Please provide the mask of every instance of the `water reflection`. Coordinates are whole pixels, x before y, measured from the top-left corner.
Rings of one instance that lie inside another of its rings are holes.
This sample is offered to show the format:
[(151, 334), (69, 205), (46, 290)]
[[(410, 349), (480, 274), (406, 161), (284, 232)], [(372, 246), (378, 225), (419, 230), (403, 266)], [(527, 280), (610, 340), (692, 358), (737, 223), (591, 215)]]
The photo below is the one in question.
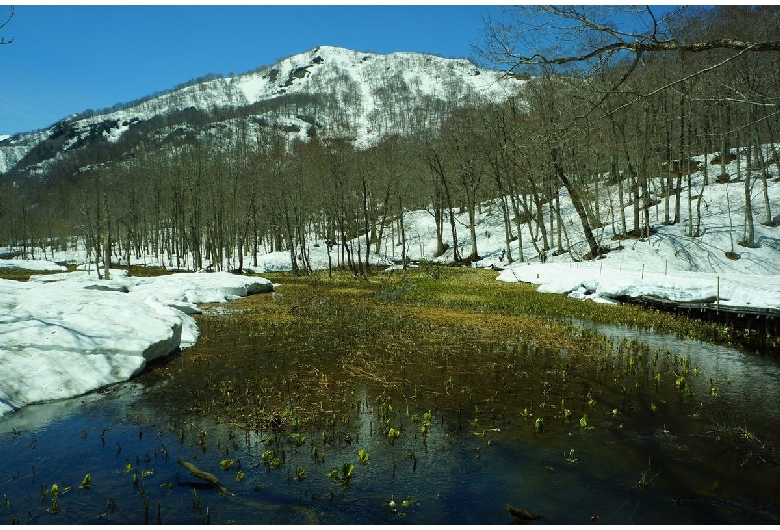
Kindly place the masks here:
[(662, 350), (690, 359), (692, 366), (700, 368), (708, 391), (714, 387), (721, 404), (717, 416), (718, 420), (746, 424), (773, 440), (780, 440), (780, 363), (776, 357), (743, 352), (732, 348), (679, 338), (669, 334), (661, 334), (619, 326), (599, 324), (586, 321), (573, 321), (575, 325), (601, 333), (615, 341), (628, 340), (640, 341), (648, 344), (651, 350)]
[[(617, 364), (604, 375), (591, 367), (569, 364), (574, 355), (542, 351), (501, 341), (461, 343), (461, 349), (435, 352), (404, 367), (414, 389), (388, 389), (367, 381), (353, 386), (347, 396), (354, 405), (312, 424), (247, 431), (201, 412), (183, 414), (178, 405), (191, 400), (195, 378), (182, 369), (182, 359), (173, 359), (156, 371), (98, 394), (25, 408), (0, 422), (0, 448), (6, 457), (0, 464), (0, 487), (10, 502), (0, 507), (0, 522), (66, 523), (154, 523), (159, 505), (160, 521), (167, 524), (229, 523), (278, 524), (324, 523), (493, 524), (512, 522), (506, 503), (540, 514), (539, 523), (566, 524), (637, 524), (778, 523), (778, 469), (772, 462), (759, 463), (746, 439), (717, 437), (711, 432), (720, 424), (739, 427), (777, 447), (779, 418), (777, 393), (780, 371), (774, 359), (613, 326), (594, 327), (615, 341), (638, 340), (661, 352), (661, 363), (672, 363), (665, 355), (690, 359), (690, 370), (699, 369), (693, 400), (687, 400), (669, 383), (656, 391), (650, 372), (640, 388), (629, 386), (624, 394), (611, 382), (623, 376)], [(289, 358), (273, 341), (253, 341), (239, 347), (212, 340), (192, 355), (232, 348), (227, 373), (242, 373), (247, 363), (260, 372), (264, 369), (263, 358), (284, 380), (286, 372), (301, 373), (300, 361)], [(180, 457), (219, 477), (232, 493), (221, 497), (215, 488), (192, 488), (197, 481), (175, 462)], [(348, 462), (356, 468), (349, 482), (328, 475)], [(50, 486), (55, 483), (60, 487), (59, 513), (51, 513)], [(494, 360), (478, 373), (469, 362), (477, 356)], [(279, 468), (269, 466), (262, 455), (269, 450), (280, 456)], [(327, 362), (314, 347), (304, 353), (309, 362)], [(93, 486), (88, 491), (78, 487), (86, 472), (91, 474)], [(371, 455), (367, 466), (357, 462), (360, 448)], [(231, 470), (221, 469), (219, 461), (229, 458), (237, 463)], [(565, 368), (567, 381), (548, 388), (543, 383), (560, 379)], [(402, 433), (395, 442), (386, 435), (389, 426)], [(430, 426), (422, 433), (422, 418), (431, 410)], [(300, 446), (290, 441), (294, 433), (306, 440)], [(314, 388), (299, 400), (316, 400)], [(544, 429), (534, 428), (537, 417), (544, 418)], [(571, 418), (565, 417), (560, 408), (571, 407)], [(593, 406), (581, 396), (592, 395)], [(588, 414), (588, 429), (580, 422)], [(306, 478), (297, 480), (302, 467)]]

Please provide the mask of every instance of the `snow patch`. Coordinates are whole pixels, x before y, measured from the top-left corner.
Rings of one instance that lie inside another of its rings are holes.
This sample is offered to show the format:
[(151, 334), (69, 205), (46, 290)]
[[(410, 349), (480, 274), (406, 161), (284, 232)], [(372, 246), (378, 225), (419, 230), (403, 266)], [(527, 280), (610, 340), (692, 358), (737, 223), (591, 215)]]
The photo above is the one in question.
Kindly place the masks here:
[(193, 345), (198, 338), (198, 328), (190, 314), (198, 311), (196, 303), (223, 302), (252, 294), (273, 291), (271, 282), (263, 278), (249, 278), (223, 273), (205, 274), (191, 273), (149, 278), (129, 278), (122, 270), (111, 270), (112, 280), (99, 282), (87, 273), (79, 272), (33, 276), (28, 283), (0, 279), (0, 416), (28, 404), (80, 395), (107, 385), (127, 380), (142, 370), (147, 362)]

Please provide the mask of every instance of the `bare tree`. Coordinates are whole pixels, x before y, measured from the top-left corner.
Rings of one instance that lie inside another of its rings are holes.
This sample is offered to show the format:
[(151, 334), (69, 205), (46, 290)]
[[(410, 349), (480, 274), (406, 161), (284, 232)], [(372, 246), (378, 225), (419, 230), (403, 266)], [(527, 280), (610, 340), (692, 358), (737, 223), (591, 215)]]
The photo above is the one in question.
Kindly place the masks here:
[[(534, 6), (506, 7), (504, 19), (497, 21), (487, 20), (485, 28), (485, 42), (475, 53), (492, 64), (505, 68), (509, 74), (526, 74), (553, 73), (594, 77), (608, 71), (614, 83), (610, 89), (602, 92), (581, 115), (575, 116), (575, 120), (588, 116), (620, 89), (634, 96), (613, 111), (633, 104), (688, 80), (717, 70), (743, 57), (760, 52), (780, 52), (780, 8), (776, 6), (717, 6), (713, 8), (646, 6)], [(651, 84), (646, 88), (623, 87), (631, 77), (644, 70), (651, 56), (691, 54), (702, 57), (691, 69), (681, 70), (664, 85)], [(754, 95), (734, 90), (732, 99), (754, 102)]]

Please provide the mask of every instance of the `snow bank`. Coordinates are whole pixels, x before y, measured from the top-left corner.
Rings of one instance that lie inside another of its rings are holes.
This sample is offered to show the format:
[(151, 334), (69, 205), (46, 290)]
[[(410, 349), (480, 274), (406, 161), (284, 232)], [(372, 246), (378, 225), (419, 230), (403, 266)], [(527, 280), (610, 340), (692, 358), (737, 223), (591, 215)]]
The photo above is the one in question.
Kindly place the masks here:
[(227, 301), (251, 294), (272, 291), (272, 284), (264, 278), (247, 278), (226, 273), (204, 274), (191, 273), (151, 278), (128, 278), (122, 270), (112, 270), (112, 281), (99, 281), (82, 272), (35, 276), (27, 283), (0, 279), (0, 417), (27, 404), (79, 395), (112, 383), (127, 380), (142, 370), (147, 362), (193, 344), (199, 334), (194, 320), (189, 314), (199, 311), (194, 304)]
[(0, 268), (5, 269), (20, 269), (36, 271), (67, 271), (66, 267), (60, 265), (51, 261), (43, 260), (13, 259), (0, 259)]
[(525, 282), (539, 285), (539, 292), (564, 293), (577, 298), (606, 302), (622, 297), (654, 296), (677, 302), (712, 302), (719, 295), (721, 306), (772, 308), (780, 308), (780, 276), (737, 273), (715, 273), (676, 271), (669, 273), (645, 272), (638, 265), (629, 270), (595, 262), (594, 263), (544, 264), (513, 264), (500, 273), (497, 280), (509, 282)]

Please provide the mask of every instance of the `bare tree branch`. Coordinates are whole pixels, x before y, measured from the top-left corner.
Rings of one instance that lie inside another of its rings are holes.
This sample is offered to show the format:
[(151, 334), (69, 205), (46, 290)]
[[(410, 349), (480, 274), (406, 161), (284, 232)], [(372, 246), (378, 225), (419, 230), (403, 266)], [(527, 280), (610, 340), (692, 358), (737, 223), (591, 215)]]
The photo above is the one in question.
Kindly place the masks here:
[[(664, 85), (660, 86), (645, 94), (639, 94), (636, 98), (621, 105), (610, 112), (615, 113), (636, 103), (641, 100), (652, 96), (679, 84), (694, 78), (706, 72), (716, 69), (733, 60), (745, 53), (748, 49), (744, 49), (735, 54), (717, 63), (695, 71), (688, 75), (678, 79), (676, 79)], [(621, 83), (626, 79), (622, 78)]]
[[(6, 19), (0, 24), (0, 29), (2, 29), (9, 24), (15, 13), (15, 9), (14, 6), (10, 6), (10, 13)], [(0, 37), (0, 45), (10, 44), (14, 41), (13, 37), (6, 42), (5, 37)]]
[(635, 53), (669, 51), (691, 52), (695, 53), (719, 49), (729, 49), (737, 51), (780, 51), (780, 41), (756, 42), (749, 42), (732, 39), (718, 39), (704, 42), (688, 43), (682, 43), (673, 38), (665, 41), (628, 43), (624, 42), (616, 42), (596, 49), (587, 54), (565, 57), (548, 57), (538, 54), (528, 57), (517, 56), (517, 66), (525, 64), (536, 64), (559, 65), (568, 63), (585, 61), (604, 54), (621, 50)]
[(628, 6), (521, 6), (507, 12), (508, 22), (486, 22), (487, 45), (480, 53), (485, 57), (505, 64), (511, 73), (524, 66), (561, 66), (585, 63), (598, 58), (600, 67), (606, 63), (605, 59), (623, 52), (635, 55), (656, 52), (682, 52), (699, 53), (714, 50), (726, 50), (760, 52), (780, 52), (780, 40), (774, 39), (754, 41), (737, 38), (719, 38), (689, 42), (668, 35), (674, 11), (659, 19), (649, 6), (639, 9)]

